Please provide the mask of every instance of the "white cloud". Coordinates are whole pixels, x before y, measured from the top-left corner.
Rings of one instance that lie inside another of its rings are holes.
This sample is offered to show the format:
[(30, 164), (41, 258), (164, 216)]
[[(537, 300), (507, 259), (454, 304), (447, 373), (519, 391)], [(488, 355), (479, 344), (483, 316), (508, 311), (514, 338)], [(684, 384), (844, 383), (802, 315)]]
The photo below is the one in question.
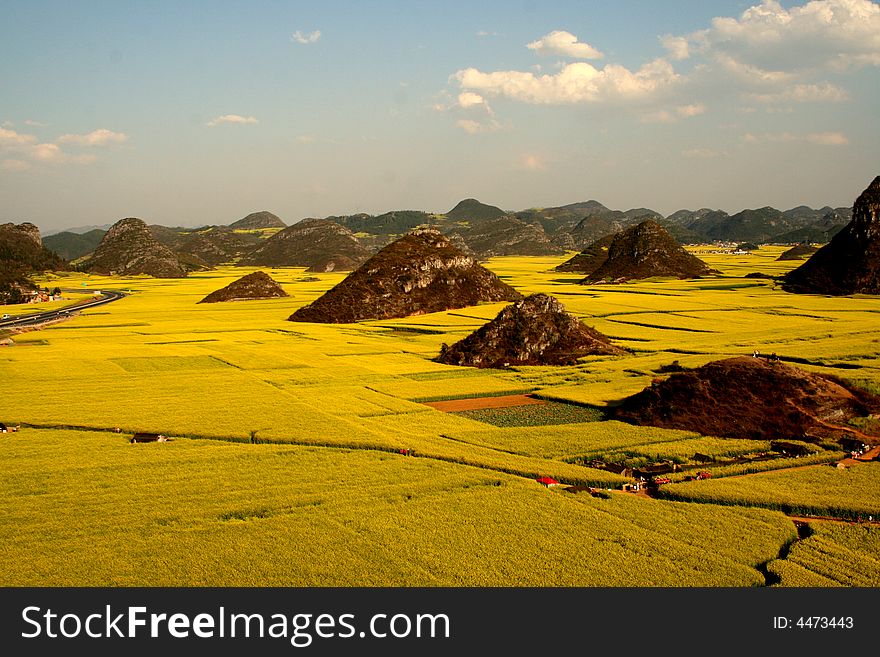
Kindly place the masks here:
[(661, 45), (669, 52), (669, 56), (674, 60), (682, 60), (687, 59), (690, 55), (690, 47), (687, 37), (669, 35), (665, 35), (660, 38)]
[(567, 31), (557, 30), (545, 35), (537, 40), (527, 44), (527, 48), (535, 51), (541, 56), (555, 55), (579, 59), (601, 59), (605, 55), (587, 43), (580, 43), (576, 36)]
[(291, 35), (291, 40), (303, 45), (311, 44), (317, 42), (321, 37), (321, 31), (317, 30), (307, 33), (298, 30)]
[(123, 143), (129, 139), (126, 134), (112, 131), (107, 129), (98, 129), (84, 135), (70, 134), (66, 134), (61, 136), (56, 140), (60, 143), (74, 144), (80, 146), (101, 146)]
[(658, 123), (667, 124), (676, 122), (675, 116), (667, 110), (661, 110), (663, 109), (643, 114), (640, 118), (640, 122), (649, 124)]
[(33, 127), (43, 127), (47, 126), (47, 124), (30, 119), (27, 119), (22, 122), (26, 125)]
[(774, 67), (778, 70), (799, 70), (819, 67), (840, 68), (852, 65), (880, 65), (880, 5), (868, 0), (814, 0), (786, 9), (777, 0), (765, 0), (760, 4), (746, 9), (739, 18), (721, 17), (713, 19), (711, 27), (687, 36), (691, 46), (704, 52), (723, 53), (739, 62), (762, 68)]
[[(739, 99), (753, 111), (777, 112), (788, 106), (814, 102), (842, 102), (850, 99), (850, 94), (838, 79), (850, 69), (860, 66), (880, 66), (880, 3), (869, 0), (790, 0), (801, 3), (785, 7), (777, 0), (753, 0), (754, 4), (737, 16), (714, 18), (705, 29), (682, 35), (668, 34), (658, 37), (667, 54), (632, 69), (613, 62), (601, 67), (584, 61), (570, 63), (570, 59), (600, 58), (603, 54), (568, 31), (556, 30), (526, 45), (538, 55), (562, 57), (555, 71), (544, 73), (540, 68), (523, 66), (521, 70), (482, 70), (474, 65), (454, 72), (449, 79), (459, 95), (469, 93), (492, 102), (499, 97), (523, 103), (552, 105), (587, 104), (635, 107), (634, 115), (644, 122), (670, 123), (704, 113), (709, 98), (719, 107), (723, 98), (734, 108)], [(687, 69), (677, 62), (692, 60)]]
[(635, 72), (618, 65), (607, 65), (602, 70), (584, 62), (568, 64), (557, 73), (537, 76), (531, 72), (517, 71), (500, 71), (485, 73), (473, 68), (459, 70), (452, 77), (464, 89), (496, 96), (502, 96), (531, 104), (549, 104), (592, 103), (616, 100), (642, 100), (666, 90), (678, 81), (679, 77), (665, 59), (659, 59), (648, 63)]
[(830, 83), (822, 84), (796, 84), (774, 93), (751, 93), (744, 96), (748, 101), (768, 104), (794, 102), (842, 102), (850, 99), (849, 93), (840, 87)]
[(31, 164), (25, 161), (17, 159), (4, 159), (0, 168), (5, 171), (15, 172), (24, 171), (31, 169)]
[(42, 143), (34, 146), (31, 151), (31, 155), (34, 159), (45, 162), (61, 162), (65, 160), (65, 155), (59, 146), (53, 143)]
[(682, 105), (675, 108), (676, 113), (683, 118), (688, 118), (704, 114), (707, 110), (706, 106), (701, 103), (696, 103), (694, 104)]
[(849, 144), (848, 138), (843, 134), (839, 132), (825, 132), (823, 133), (812, 133), (805, 136), (806, 140), (812, 143), (823, 145), (845, 145)]
[(690, 159), (705, 159), (717, 157), (724, 154), (705, 148), (695, 148), (693, 149), (683, 150), (681, 153), (682, 157)]
[(671, 109), (661, 109), (643, 114), (640, 118), (641, 123), (674, 123), (681, 119), (690, 118), (702, 114), (706, 112), (706, 106), (702, 104), (690, 104), (675, 107)]
[(831, 132), (811, 133), (800, 135), (787, 132), (781, 133), (767, 133), (760, 135), (756, 135), (751, 133), (747, 133), (742, 137), (742, 141), (752, 144), (767, 143), (781, 143), (804, 142), (820, 145), (833, 146), (849, 145), (849, 140), (843, 133), (837, 132)]
[(497, 36), (497, 32), (493, 32), (481, 30), (477, 32), (476, 32), (475, 36), (480, 37), (482, 37)]
[(302, 144), (310, 144), (315, 142), (317, 140), (313, 135), (305, 134), (304, 135), (300, 135), (296, 137), (296, 142)]
[(228, 114), (219, 116), (207, 122), (206, 126), (213, 127), (224, 124), (256, 124), (259, 122), (255, 117), (251, 116), (246, 117), (234, 114)]
[(526, 154), (521, 155), (517, 163), (517, 168), (529, 171), (544, 171), (547, 167), (547, 162), (545, 157), (535, 154), (526, 153)]
[(485, 104), (484, 98), (478, 94), (466, 91), (458, 95), (457, 102), (460, 108), (468, 108)]
[(459, 119), (456, 123), (457, 126), (469, 134), (476, 134), (482, 131), (482, 124), (477, 121), (470, 119)]
[(0, 127), (0, 147), (18, 147), (33, 143), (37, 141), (37, 139), (34, 135), (22, 134), (10, 129)]

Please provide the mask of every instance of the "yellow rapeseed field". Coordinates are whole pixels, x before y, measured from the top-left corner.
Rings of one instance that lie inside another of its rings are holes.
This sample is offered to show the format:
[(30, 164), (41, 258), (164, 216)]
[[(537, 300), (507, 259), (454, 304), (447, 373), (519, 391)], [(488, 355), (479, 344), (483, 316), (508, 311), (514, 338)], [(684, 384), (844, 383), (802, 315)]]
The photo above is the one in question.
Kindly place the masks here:
[[(797, 264), (775, 261), (782, 247), (764, 247), (751, 256), (699, 254), (723, 275), (688, 281), (654, 279), (618, 285), (580, 286), (577, 275), (552, 271), (565, 257), (492, 258), (486, 265), (521, 291), (553, 293), (574, 314), (630, 351), (625, 357), (590, 357), (571, 367), (525, 367), (487, 372), (433, 362), (442, 344), (458, 341), (496, 315), (505, 304), (488, 304), (436, 314), (347, 325), (292, 323), (285, 318), (344, 278), (342, 273), (306, 274), (302, 268), (265, 269), (290, 294), (288, 298), (213, 304), (196, 302), (254, 268), (225, 267), (176, 280), (66, 273), (45, 280), (81, 297), (96, 289), (125, 290), (127, 297), (40, 330), (14, 335), (15, 346), (0, 348), (0, 420), (24, 427), (5, 441), (0, 537), (5, 550), (28, 550), (34, 565), (3, 572), (1, 584), (566, 584), (760, 584), (763, 580), (754, 567), (777, 554), (794, 527), (777, 512), (613, 497), (609, 501), (543, 489), (531, 479), (549, 475), (564, 483), (617, 488), (628, 479), (578, 464), (599, 456), (685, 458), (693, 450), (732, 454), (727, 445), (690, 434), (602, 422), (533, 427), (501, 427), (434, 410), (420, 401), (530, 392), (550, 399), (602, 407), (646, 387), (664, 364), (694, 365), (760, 350), (802, 363), (801, 367), (880, 384), (880, 338), (875, 336), (880, 299), (789, 295), (769, 280), (744, 277), (755, 270), (777, 276)], [(716, 514), (717, 540), (686, 531), (696, 514)], [(137, 430), (178, 437), (167, 445), (130, 446), (125, 439)], [(646, 534), (641, 524), (655, 517), (669, 523)], [(653, 553), (651, 568), (633, 565)], [(607, 531), (620, 539), (599, 540)]]

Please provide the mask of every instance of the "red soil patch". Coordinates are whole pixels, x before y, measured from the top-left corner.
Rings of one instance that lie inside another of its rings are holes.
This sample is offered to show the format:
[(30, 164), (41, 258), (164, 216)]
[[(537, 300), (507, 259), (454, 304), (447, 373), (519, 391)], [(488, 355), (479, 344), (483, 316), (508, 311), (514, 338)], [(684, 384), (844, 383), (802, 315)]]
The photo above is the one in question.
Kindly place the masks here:
[(432, 402), (425, 402), (425, 405), (444, 412), (451, 412), (513, 407), (540, 404), (546, 404), (546, 401), (522, 394), (520, 395), (512, 395), (451, 400)]

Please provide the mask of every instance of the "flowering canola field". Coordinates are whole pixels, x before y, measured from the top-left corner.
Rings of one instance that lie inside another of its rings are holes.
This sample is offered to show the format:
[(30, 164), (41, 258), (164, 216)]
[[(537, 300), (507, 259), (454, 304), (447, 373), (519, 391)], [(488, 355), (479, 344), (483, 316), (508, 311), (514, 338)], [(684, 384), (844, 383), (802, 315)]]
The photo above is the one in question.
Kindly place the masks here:
[[(701, 255), (724, 275), (695, 281), (653, 280), (614, 286), (579, 286), (577, 276), (552, 271), (564, 258), (495, 258), (487, 266), (524, 293), (545, 292), (557, 296), (569, 310), (631, 351), (630, 356), (586, 358), (577, 366), (483, 371), (434, 363), (442, 343), (453, 343), (495, 316), (505, 304), (492, 304), (415, 317), (340, 325), (291, 323), (285, 318), (344, 278), (340, 273), (309, 275), (296, 268), (266, 270), (292, 296), (282, 299), (198, 305), (199, 299), (254, 269), (224, 267), (178, 280), (55, 275), (45, 283), (72, 290), (105, 289), (128, 291), (128, 297), (44, 329), (15, 335), (15, 346), (0, 348), (0, 421), (24, 425), (18, 434), (7, 434), (0, 472), (4, 492), (0, 514), (0, 549), (10, 552), (0, 568), (0, 584), (423, 585), (752, 585), (764, 582), (757, 569), (794, 537), (792, 523), (777, 511), (613, 496), (608, 500), (544, 489), (532, 480), (546, 475), (565, 483), (618, 488), (629, 479), (579, 464), (602, 456), (686, 458), (691, 451), (737, 454), (728, 442), (687, 433), (600, 422), (503, 427), (428, 408), (423, 401), (530, 392), (561, 402), (603, 406), (649, 385), (657, 368), (674, 360), (687, 367), (757, 349), (801, 362), (803, 367), (880, 384), (880, 338), (875, 337), (880, 301), (871, 297), (833, 298), (787, 295), (767, 280), (743, 278), (752, 270), (778, 275), (794, 265), (774, 261), (781, 248), (765, 247), (751, 256)], [(126, 439), (134, 431), (160, 432), (178, 439), (168, 444), (128, 445)], [(12, 552), (34, 555), (25, 569)]]

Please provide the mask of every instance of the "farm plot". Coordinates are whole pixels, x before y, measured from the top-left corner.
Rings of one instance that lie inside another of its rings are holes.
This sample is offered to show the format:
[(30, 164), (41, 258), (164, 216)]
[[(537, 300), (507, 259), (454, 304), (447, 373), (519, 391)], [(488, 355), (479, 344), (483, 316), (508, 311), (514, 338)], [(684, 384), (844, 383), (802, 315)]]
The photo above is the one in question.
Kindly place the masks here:
[(747, 476), (667, 485), (661, 489), (664, 498), (670, 499), (745, 506), (757, 506), (779, 510), (796, 515), (810, 515), (852, 519), (880, 517), (880, 501), (876, 493), (880, 488), (880, 464), (866, 463), (851, 466), (845, 469), (821, 466), (763, 473)]
[(880, 587), (880, 527), (873, 525), (856, 525), (828, 522), (814, 522), (810, 524), (812, 535), (794, 544), (784, 559), (774, 560), (768, 566), (768, 571), (778, 577), (780, 586), (843, 586)]
[[(792, 524), (779, 514), (733, 509), (712, 509), (712, 534), (693, 530), (707, 523), (710, 514), (704, 507), (650, 502), (663, 519), (648, 530), (633, 522), (624, 500), (593, 501), (547, 490), (530, 481), (453, 464), (359, 451), (187, 441), (131, 446), (122, 437), (93, 433), (28, 430), (10, 437), (0, 471), (0, 581), (5, 585), (57, 585), (504, 586), (639, 585), (750, 586), (763, 581), (755, 566), (763, 555), (774, 553), (790, 536)], [(735, 551), (747, 534), (749, 548)]]

